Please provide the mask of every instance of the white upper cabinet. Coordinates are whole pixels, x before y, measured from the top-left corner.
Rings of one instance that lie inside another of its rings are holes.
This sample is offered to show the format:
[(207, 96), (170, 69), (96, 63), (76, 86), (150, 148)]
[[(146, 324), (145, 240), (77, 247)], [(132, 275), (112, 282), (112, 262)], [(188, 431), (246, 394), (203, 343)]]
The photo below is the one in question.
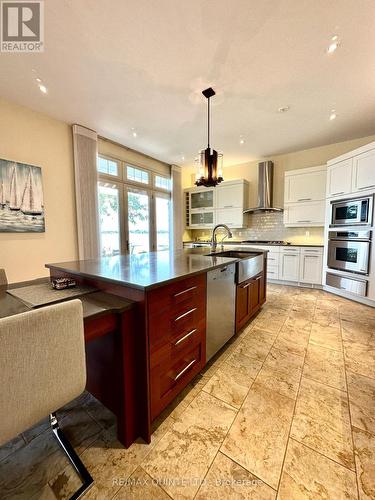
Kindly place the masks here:
[(309, 168), (290, 171), (285, 172), (285, 179), (284, 202), (287, 203), (295, 203), (302, 202), (317, 201), (325, 199), (326, 179), (326, 167), (323, 166)]
[(352, 172), (353, 160), (354, 159), (350, 158), (328, 166), (327, 177), (327, 197), (332, 197), (339, 196), (351, 193), (352, 185)]
[(284, 224), (287, 226), (301, 227), (310, 226), (324, 226), (325, 218), (325, 203), (326, 181), (326, 166), (318, 166), (309, 168), (287, 171), (285, 174), (284, 197)]
[(241, 228), (246, 227), (247, 215), (243, 214), (243, 210), (247, 208), (248, 192), (248, 182), (244, 180), (237, 180), (220, 183), (216, 188), (216, 224), (225, 224), (232, 228)]
[(224, 182), (220, 184), (216, 187), (216, 208), (219, 209), (240, 208), (244, 209), (247, 207), (245, 205), (247, 200), (248, 194), (248, 183), (242, 179), (237, 181), (230, 181)]
[(352, 191), (355, 192), (363, 191), (369, 189), (375, 188), (375, 150), (371, 150), (354, 157), (353, 162)]
[(325, 200), (317, 201), (301, 203), (293, 203), (285, 204), (284, 211), (284, 224), (287, 226), (301, 227), (316, 226), (324, 226), (325, 220)]
[(229, 208), (225, 209), (216, 209), (216, 224), (225, 224), (231, 228), (240, 228), (244, 227), (245, 223), (244, 215), (242, 208)]

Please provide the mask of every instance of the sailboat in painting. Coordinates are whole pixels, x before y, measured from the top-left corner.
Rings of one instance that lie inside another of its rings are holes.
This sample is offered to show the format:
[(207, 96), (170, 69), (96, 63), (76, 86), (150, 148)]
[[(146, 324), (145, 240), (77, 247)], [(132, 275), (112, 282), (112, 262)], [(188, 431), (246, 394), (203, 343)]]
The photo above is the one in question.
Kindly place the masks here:
[(3, 208), (5, 207), (6, 203), (6, 197), (4, 181), (2, 179), (0, 186), (0, 207)]
[(33, 175), (31, 168), (29, 170), (27, 177), (20, 207), (22, 212), (26, 215), (31, 215), (35, 216), (37, 215), (41, 215), (43, 211), (40, 199), (37, 192)]
[(10, 183), (10, 199), (9, 206), (10, 210), (12, 210), (16, 211), (20, 210), (20, 202), (18, 190), (17, 166), (15, 163), (11, 166)]

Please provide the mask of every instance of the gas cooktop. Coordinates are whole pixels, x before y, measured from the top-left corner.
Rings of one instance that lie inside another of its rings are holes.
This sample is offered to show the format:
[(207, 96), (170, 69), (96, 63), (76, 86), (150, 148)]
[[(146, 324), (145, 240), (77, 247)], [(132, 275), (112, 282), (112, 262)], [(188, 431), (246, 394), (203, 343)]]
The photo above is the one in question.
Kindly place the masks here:
[(242, 243), (259, 244), (266, 244), (285, 245), (291, 244), (285, 241), (279, 240), (246, 240), (242, 241)]

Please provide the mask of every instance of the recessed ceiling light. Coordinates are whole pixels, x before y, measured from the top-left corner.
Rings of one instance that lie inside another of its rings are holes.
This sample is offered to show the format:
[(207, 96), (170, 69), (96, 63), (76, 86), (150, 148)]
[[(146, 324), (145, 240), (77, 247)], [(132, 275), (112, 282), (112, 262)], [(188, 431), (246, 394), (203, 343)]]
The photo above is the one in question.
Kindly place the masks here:
[(183, 162), (185, 159), (185, 157), (183, 156), (181, 158)]
[(334, 53), (336, 51), (340, 44), (340, 41), (338, 35), (334, 35), (331, 39), (331, 41), (327, 49), (327, 53), (330, 54)]
[(43, 82), (42, 81), (40, 78), (36, 78), (36, 81), (39, 83)]
[(39, 86), (40, 91), (45, 94), (47, 93), (47, 89), (45, 85), (41, 84)]
[(332, 109), (329, 117), (329, 121), (330, 119), (331, 121), (336, 119), (337, 115), (335, 110), (333, 109)]
[(133, 127), (131, 128), (132, 134), (133, 137), (137, 137), (137, 133)]
[(279, 108), (278, 107), (278, 112), (280, 113), (284, 113), (290, 110), (290, 106), (284, 106)]
[(242, 137), (239, 142), (240, 142), (241, 145), (245, 143), (245, 141)]

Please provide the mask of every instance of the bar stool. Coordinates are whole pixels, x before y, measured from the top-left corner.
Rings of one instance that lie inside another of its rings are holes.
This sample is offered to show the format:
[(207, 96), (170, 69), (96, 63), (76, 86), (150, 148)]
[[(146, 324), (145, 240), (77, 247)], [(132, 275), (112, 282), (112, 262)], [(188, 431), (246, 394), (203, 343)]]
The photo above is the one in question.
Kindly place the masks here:
[(71, 499), (78, 499), (93, 485), (93, 479), (59, 427), (56, 410), (73, 400), (83, 392), (86, 382), (86, 371), (82, 304), (77, 299), (0, 319), (0, 351), (1, 355), (0, 372), (0, 446), (49, 415), (52, 431), (83, 483)]

